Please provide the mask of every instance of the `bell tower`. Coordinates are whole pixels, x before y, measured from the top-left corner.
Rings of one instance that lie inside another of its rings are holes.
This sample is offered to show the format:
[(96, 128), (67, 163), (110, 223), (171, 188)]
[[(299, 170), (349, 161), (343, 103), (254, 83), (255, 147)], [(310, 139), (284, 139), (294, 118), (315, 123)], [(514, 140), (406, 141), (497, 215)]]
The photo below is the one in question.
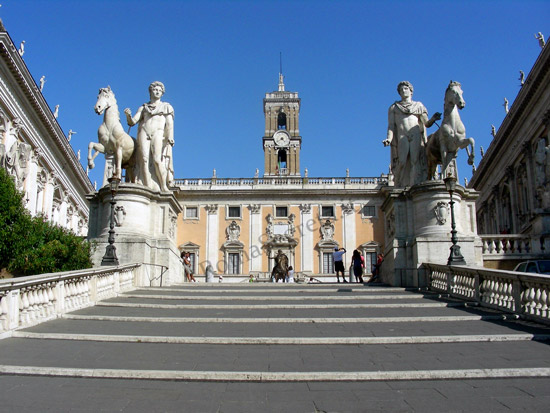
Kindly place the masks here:
[(285, 90), (283, 73), (279, 73), (279, 80), (278, 91), (274, 91), (270, 93), (266, 93), (263, 103), (265, 122), (265, 133), (263, 137), (263, 144), (265, 164), (264, 169), (264, 177), (277, 176), (300, 176), (300, 162), (301, 138), (299, 130), (299, 122), (300, 100), (297, 92), (290, 92)]

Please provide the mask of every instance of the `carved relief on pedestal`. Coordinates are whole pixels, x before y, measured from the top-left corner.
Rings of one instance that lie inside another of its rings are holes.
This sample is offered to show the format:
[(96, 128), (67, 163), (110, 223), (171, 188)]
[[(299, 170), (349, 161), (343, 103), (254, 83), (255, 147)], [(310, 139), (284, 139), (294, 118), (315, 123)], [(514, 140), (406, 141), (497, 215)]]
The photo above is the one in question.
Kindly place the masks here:
[(448, 206), (447, 202), (440, 201), (437, 204), (433, 209), (434, 214), (436, 218), (438, 226), (439, 225), (443, 225), (446, 223), (448, 215)]
[(115, 207), (114, 214), (115, 225), (118, 227), (122, 226), (126, 216), (126, 212), (124, 206), (120, 205)]
[(387, 236), (388, 238), (392, 238), (395, 234), (395, 215), (392, 213), (387, 217), (386, 222), (386, 230)]
[(169, 217), (169, 226), (168, 233), (170, 238), (174, 238), (176, 234), (177, 220), (177, 214), (175, 214), (171, 211), (170, 210)]

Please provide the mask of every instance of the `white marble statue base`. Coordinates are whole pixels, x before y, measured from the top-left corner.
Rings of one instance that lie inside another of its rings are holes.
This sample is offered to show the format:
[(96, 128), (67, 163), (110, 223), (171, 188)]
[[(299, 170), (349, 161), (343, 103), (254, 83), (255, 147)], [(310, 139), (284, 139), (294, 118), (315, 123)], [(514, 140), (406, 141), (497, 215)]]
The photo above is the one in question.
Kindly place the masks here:
[[(384, 262), (381, 269), (381, 277), (383, 281), (394, 286), (421, 287), (426, 285), (420, 267), (422, 263), (447, 264), (451, 245), (451, 228), (450, 197), (442, 181), (430, 181), (408, 188), (388, 188), (386, 199), (382, 207), (385, 217), (385, 235)], [(477, 192), (458, 185), (453, 195), (456, 226), (458, 242), (467, 265), (482, 266), (482, 242), (477, 234), (475, 201), (478, 196)]]
[[(149, 189), (141, 185), (122, 182), (115, 197), (115, 241), (116, 253), (120, 264), (139, 262), (144, 264), (139, 285), (147, 286), (160, 284), (161, 265), (169, 268), (162, 276), (162, 284), (167, 285), (184, 282), (184, 275), (179, 252), (176, 242), (177, 217), (181, 212), (181, 207), (172, 193), (160, 193)], [(100, 266), (108, 241), (111, 203), (111, 193), (108, 187), (104, 187), (97, 192), (89, 195), (90, 213), (88, 239), (97, 243), (93, 256), (94, 266)]]

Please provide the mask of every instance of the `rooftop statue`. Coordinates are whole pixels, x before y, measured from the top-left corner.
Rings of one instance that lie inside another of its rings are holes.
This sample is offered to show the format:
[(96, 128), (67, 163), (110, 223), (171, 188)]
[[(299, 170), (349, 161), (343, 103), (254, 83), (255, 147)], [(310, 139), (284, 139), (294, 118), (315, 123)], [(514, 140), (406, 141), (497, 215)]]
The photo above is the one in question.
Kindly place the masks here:
[(525, 82), (525, 74), (523, 70), (520, 70), (519, 73), (520, 73), (520, 77), (517, 79), (520, 80), (520, 85), (523, 86)]
[(114, 155), (114, 161), (115, 167), (112, 174), (120, 180), (122, 177), (122, 168), (126, 168), (126, 181), (131, 182), (135, 182), (136, 178), (134, 169), (135, 161), (134, 151), (135, 147), (135, 140), (125, 132), (120, 121), (120, 114), (115, 96), (110, 87), (100, 89), (94, 109), (98, 115), (104, 114), (104, 119), (98, 130), (98, 139), (99, 143), (90, 142), (88, 149), (88, 166), (90, 170), (94, 168), (94, 160), (100, 152), (109, 155)]
[[(171, 173), (173, 169), (172, 148), (174, 144), (174, 134), (173, 130), (174, 110), (170, 104), (160, 100), (166, 90), (162, 82), (155, 81), (149, 85), (150, 100), (138, 108), (133, 118), (130, 109), (124, 109), (129, 127), (139, 123), (137, 138), (138, 151), (137, 162), (139, 177), (145, 186), (151, 189), (156, 189), (154, 181), (158, 183), (161, 191), (169, 191), (168, 185), (173, 178)], [(152, 178), (151, 169), (152, 169), (156, 179)], [(153, 167), (151, 165), (151, 155)]]
[(23, 40), (22, 42), (21, 40), (20, 46), (18, 52), (21, 57), (24, 55), (25, 51), (25, 40)]
[(57, 119), (59, 115), (59, 109), (60, 105), (59, 104), (55, 106), (53, 116)]
[(71, 141), (72, 137), (72, 135), (77, 134), (77, 132), (72, 130), (71, 128), (68, 132), (67, 138), (69, 142)]
[(505, 97), (504, 99), (503, 106), (505, 110), (506, 114), (508, 114), (509, 110), (509, 102), (507, 98)]
[[(459, 111), (465, 107), (465, 102), (463, 98), (463, 92), (459, 82), (450, 81), (445, 93), (443, 121), (440, 128), (434, 133), (429, 136), (427, 146), (428, 170), (428, 179), (434, 179), (437, 163), (442, 165), (441, 173), (447, 176), (447, 169), (451, 163), (457, 156), (458, 150), (466, 148), (468, 155), (468, 164), (473, 166), (475, 154), (475, 142), (473, 138), (466, 138), (465, 128), (460, 118)], [(455, 177), (457, 171), (452, 171)], [(468, 144), (471, 148), (471, 151), (468, 150)]]
[(535, 34), (535, 37), (538, 41), (541, 48), (541, 49), (545, 47), (545, 40), (544, 36), (541, 32), (537, 32), (539, 33)]
[(396, 186), (410, 186), (423, 182), (427, 176), (426, 143), (426, 128), (432, 126), (435, 121), (441, 119), (441, 113), (435, 113), (429, 120), (427, 110), (421, 102), (412, 101), (413, 85), (407, 81), (398, 83), (397, 90), (402, 99), (389, 106), (388, 115), (388, 124), (387, 137), (383, 142), (384, 146), (391, 145), (391, 164)]
[(46, 81), (45, 76), (44, 74), (43, 77), (42, 75), (39, 81), (40, 83), (40, 91), (42, 92)]

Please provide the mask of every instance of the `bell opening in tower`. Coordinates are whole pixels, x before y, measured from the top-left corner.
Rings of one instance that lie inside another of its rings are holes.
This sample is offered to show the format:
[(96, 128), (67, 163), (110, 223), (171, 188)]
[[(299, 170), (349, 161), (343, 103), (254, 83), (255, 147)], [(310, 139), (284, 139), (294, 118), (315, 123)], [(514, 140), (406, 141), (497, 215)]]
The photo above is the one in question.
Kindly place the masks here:
[(287, 118), (285, 113), (284, 112), (280, 112), (278, 115), (278, 128), (279, 130), (282, 129), (286, 130), (287, 128)]
[(278, 171), (279, 175), (285, 175), (288, 173), (287, 166), (287, 154), (285, 150), (282, 149), (278, 151)]

